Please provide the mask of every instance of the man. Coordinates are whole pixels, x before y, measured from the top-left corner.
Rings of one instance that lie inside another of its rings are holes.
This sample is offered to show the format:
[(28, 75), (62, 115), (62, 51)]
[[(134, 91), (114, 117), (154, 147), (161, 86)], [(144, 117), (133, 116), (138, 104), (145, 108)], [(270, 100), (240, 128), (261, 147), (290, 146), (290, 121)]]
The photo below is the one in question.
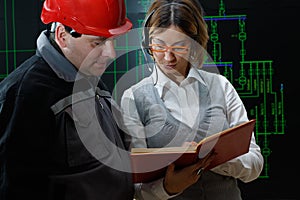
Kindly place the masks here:
[(110, 94), (105, 91), (105, 87), (99, 78), (105, 70), (110, 60), (115, 57), (113, 42), (110, 38), (125, 33), (131, 29), (132, 24), (125, 16), (125, 5), (123, 0), (45, 0), (42, 10), (41, 20), (50, 27), (41, 33), (37, 40), (37, 53), (27, 60), (0, 83), (0, 200), (30, 199), (35, 200), (56, 199), (78, 199), (82, 200), (111, 199), (132, 199), (134, 191), (130, 173), (127, 170), (129, 166), (127, 154), (121, 152), (124, 148), (121, 133), (114, 120), (110, 108)]

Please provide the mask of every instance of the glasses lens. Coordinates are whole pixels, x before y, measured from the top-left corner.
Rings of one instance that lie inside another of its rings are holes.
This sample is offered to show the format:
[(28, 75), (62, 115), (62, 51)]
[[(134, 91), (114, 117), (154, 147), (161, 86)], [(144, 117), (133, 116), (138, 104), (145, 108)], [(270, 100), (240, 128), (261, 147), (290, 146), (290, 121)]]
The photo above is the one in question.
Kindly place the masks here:
[(164, 52), (168, 51), (167, 50), (165, 46), (156, 44), (151, 44), (150, 46), (153, 51)]
[(184, 54), (188, 52), (188, 47), (184, 46), (168, 46), (157, 44), (150, 44), (151, 50), (155, 52), (166, 52), (170, 49), (172, 52), (180, 54)]
[(182, 54), (187, 53), (188, 49), (187, 47), (179, 46), (174, 46), (173, 48), (172, 46), (172, 51), (177, 53)]

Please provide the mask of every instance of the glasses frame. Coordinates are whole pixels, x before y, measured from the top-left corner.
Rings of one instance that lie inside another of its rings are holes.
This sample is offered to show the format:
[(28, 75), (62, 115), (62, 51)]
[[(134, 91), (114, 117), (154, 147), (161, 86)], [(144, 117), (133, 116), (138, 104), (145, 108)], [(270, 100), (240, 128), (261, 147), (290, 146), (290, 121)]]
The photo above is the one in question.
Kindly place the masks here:
[[(177, 54), (183, 55), (188, 53), (189, 49), (189, 47), (187, 46), (170, 46), (159, 44), (155, 44), (151, 43), (153, 44), (149, 44), (150, 50), (153, 52), (164, 53), (170, 50), (172, 53)], [(173, 50), (177, 48), (178, 49), (183, 49), (183, 51), (181, 52), (175, 51)], [(155, 49), (152, 47), (161, 47), (164, 49)]]

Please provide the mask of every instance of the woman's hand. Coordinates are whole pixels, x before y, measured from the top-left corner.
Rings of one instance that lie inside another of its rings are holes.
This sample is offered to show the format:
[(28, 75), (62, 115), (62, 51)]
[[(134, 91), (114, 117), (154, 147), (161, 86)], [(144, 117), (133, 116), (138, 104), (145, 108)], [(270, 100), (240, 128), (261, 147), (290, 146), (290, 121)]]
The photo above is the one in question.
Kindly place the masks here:
[(164, 180), (164, 187), (167, 193), (171, 195), (177, 194), (182, 192), (190, 186), (197, 182), (201, 176), (202, 173), (198, 173), (200, 169), (200, 171), (204, 170), (210, 163), (214, 157), (215, 156), (213, 152), (208, 153), (205, 157), (194, 164), (178, 170), (175, 170), (175, 166), (173, 163), (168, 166)]
[(182, 144), (182, 147), (197, 146), (199, 144), (194, 141), (190, 142), (185, 142)]

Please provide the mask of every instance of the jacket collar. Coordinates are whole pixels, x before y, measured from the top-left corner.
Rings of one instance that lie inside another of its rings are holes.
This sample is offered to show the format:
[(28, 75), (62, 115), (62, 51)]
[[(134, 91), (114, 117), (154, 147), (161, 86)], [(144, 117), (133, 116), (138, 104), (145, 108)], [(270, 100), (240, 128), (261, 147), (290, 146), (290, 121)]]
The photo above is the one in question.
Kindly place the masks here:
[(84, 76), (79, 72), (78, 71), (75, 66), (66, 59), (60, 52), (56, 50), (52, 44), (50, 42), (46, 34), (47, 31), (45, 29), (40, 35), (37, 40), (37, 55), (43, 58), (57, 75), (59, 78), (63, 79), (68, 82), (73, 82), (76, 80), (82, 79)]

